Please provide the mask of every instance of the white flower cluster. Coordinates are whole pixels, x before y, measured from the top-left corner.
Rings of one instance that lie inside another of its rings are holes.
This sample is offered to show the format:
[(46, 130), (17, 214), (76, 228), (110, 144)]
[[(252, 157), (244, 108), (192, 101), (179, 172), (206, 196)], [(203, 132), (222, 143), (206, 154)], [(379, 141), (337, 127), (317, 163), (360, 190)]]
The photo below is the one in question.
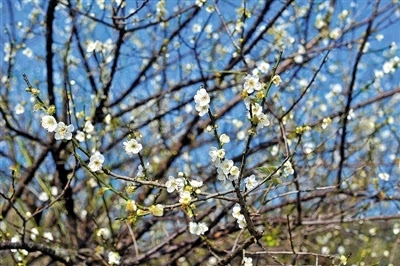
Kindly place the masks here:
[(289, 160), (285, 162), (283, 166), (283, 171), (285, 177), (286, 175), (286, 177), (290, 175), (294, 174), (294, 170), (290, 161)]
[(58, 122), (58, 124), (56, 120), (53, 116), (49, 115), (46, 115), (42, 117), (41, 122), (42, 127), (45, 129), (49, 132), (55, 132), (55, 139), (58, 140), (66, 139), (67, 140), (71, 140), (72, 138), (72, 133), (74, 129), (74, 125), (68, 125), (68, 126), (63, 122)]
[(387, 61), (383, 64), (383, 72), (386, 74), (390, 73), (393, 74), (400, 65), (400, 58), (396, 56)]
[(378, 176), (381, 180), (385, 181), (389, 181), (390, 177), (391, 176), (387, 173), (379, 173)]
[(76, 139), (80, 142), (82, 142), (86, 140), (87, 139), (89, 139), (93, 136), (89, 133), (92, 133), (94, 131), (94, 127), (91, 121), (86, 121), (84, 126), (83, 131), (79, 130), (77, 130)]
[(244, 257), (242, 261), (242, 264), (245, 266), (253, 266), (252, 259), (253, 258), (248, 257)]
[(108, 263), (111, 265), (118, 265), (120, 264), (120, 260), (121, 258), (119, 254), (120, 253), (114, 252), (109, 252), (108, 255)]
[(190, 191), (185, 190), (185, 187), (188, 185), (193, 188), (195, 192), (203, 185), (203, 181), (193, 180), (188, 181), (183, 178), (184, 174), (180, 171), (178, 179), (173, 176), (168, 176), (168, 181), (166, 182), (167, 192), (170, 193), (176, 191), (179, 193), (180, 197), (179, 201), (180, 203), (185, 205), (189, 205), (192, 199)]
[[(72, 140), (72, 133), (74, 129), (73, 125), (66, 126), (64, 122), (57, 122), (53, 116), (49, 115), (42, 116), (41, 123), (42, 127), (49, 132), (55, 132), (55, 139), (58, 140), (66, 139), (67, 140)], [(90, 161), (88, 166), (92, 172), (100, 171), (104, 162), (104, 157), (101, 153), (97, 151), (90, 157)], [(94, 130), (94, 127), (90, 121), (85, 122), (84, 130), (87, 134)], [(80, 131), (83, 135), (83, 139), (82, 136), (77, 135), (77, 139), (81, 142), (85, 139), (84, 133)]]
[(246, 224), (245, 218), (243, 214), (241, 214), (241, 208), (239, 204), (235, 204), (235, 207), (234, 205), (232, 215), (236, 220), (237, 218), (237, 222), (240, 228), (243, 229), (245, 228)]
[(99, 237), (100, 237), (104, 239), (109, 239), (111, 236), (111, 231), (107, 228), (101, 228), (97, 231), (96, 235)]
[(107, 39), (104, 43), (98, 40), (92, 41), (94, 40), (89, 40), (87, 43), (86, 53), (100, 52), (104, 54), (107, 53), (112, 50), (113, 46), (113, 43), (111, 39)]
[(130, 155), (137, 154), (142, 150), (142, 146), (137, 140), (133, 139), (131, 139), (131, 140), (123, 142), (124, 148), (127, 154)]
[(100, 152), (96, 151), (90, 158), (90, 162), (89, 162), (88, 166), (92, 172), (94, 172), (98, 171), (102, 169), (102, 166), (104, 162), (104, 157)]
[(180, 195), (179, 203), (181, 203), (183, 205), (189, 205), (192, 199), (191, 194), (189, 191), (182, 191), (181, 193), (180, 191), (179, 197)]
[(202, 7), (204, 4), (204, 2), (205, 4), (207, 0), (196, 0), (195, 3), (198, 7)]
[(195, 109), (199, 112), (199, 116), (204, 116), (208, 112), (210, 100), (210, 97), (207, 92), (204, 88), (200, 88), (202, 89), (199, 89), (194, 97), (194, 100), (196, 104)]
[(128, 200), (125, 205), (125, 210), (128, 212), (135, 212), (139, 209), (138, 208), (135, 201), (133, 200)]
[(146, 169), (147, 173), (151, 173), (152, 172), (152, 168), (150, 164), (149, 163), (148, 161), (147, 164), (146, 164), (144, 169), (141, 163), (138, 167), (137, 173), (135, 177), (136, 179), (140, 179), (145, 178), (145, 171)]
[(160, 204), (155, 204), (157, 205), (153, 205), (149, 207), (149, 210), (152, 215), (157, 216), (163, 216), (164, 212), (164, 206)]
[(170, 193), (174, 192), (175, 190), (180, 193), (181, 191), (182, 193), (185, 186), (185, 180), (182, 178), (176, 178), (172, 176), (170, 176), (169, 175), (168, 180), (165, 185), (166, 185), (167, 189), (167, 192)]
[(230, 141), (230, 139), (228, 135), (224, 134), (221, 134), (219, 138), (222, 145), (225, 144), (229, 143)]
[[(256, 103), (251, 103), (249, 98), (246, 98), (245, 100), (245, 104), (248, 111), (247, 116), (250, 120), (251, 118), (253, 122), (257, 124), (257, 129), (261, 129), (265, 127), (270, 125), (267, 115), (262, 112), (262, 108), (260, 104)], [(251, 115), (250, 112), (250, 105), (251, 107)]]
[(224, 181), (227, 179), (231, 181), (237, 180), (239, 176), (240, 172), (239, 167), (235, 166), (233, 161), (225, 158), (225, 150), (223, 149), (218, 149), (214, 147), (213, 146), (210, 150), (209, 154), (211, 158), (211, 160), (215, 165), (217, 168), (217, 174), (218, 172), (217, 178), (222, 181)]
[(197, 235), (201, 235), (205, 233), (209, 229), (207, 225), (205, 223), (201, 222), (200, 223), (190, 222), (189, 225), (189, 230), (191, 234)]
[(251, 190), (257, 186), (258, 184), (258, 180), (257, 182), (256, 177), (254, 174), (250, 176), (245, 179), (246, 188), (249, 190)]
[(249, 94), (253, 93), (255, 91), (260, 91), (262, 88), (262, 86), (259, 80), (259, 76), (257, 75), (251, 75), (249, 74), (245, 77), (244, 90), (245, 91)]

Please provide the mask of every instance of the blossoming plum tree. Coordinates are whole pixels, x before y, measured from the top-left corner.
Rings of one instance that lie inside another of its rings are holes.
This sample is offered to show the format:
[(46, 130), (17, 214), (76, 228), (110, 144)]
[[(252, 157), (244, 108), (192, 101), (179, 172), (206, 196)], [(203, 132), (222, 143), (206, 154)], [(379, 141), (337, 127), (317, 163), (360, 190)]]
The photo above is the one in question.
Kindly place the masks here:
[(379, 263), (393, 265), (400, 260), (400, 185), (400, 100), (399, 49), (400, 5), (397, 0), (378, 1), (228, 1), (206, 0), (186, 1), (70, 0), (24, 1), (2, 1), (2, 63), (0, 113), (0, 262), (6, 265), (274, 265), (301, 264), (366, 265)]

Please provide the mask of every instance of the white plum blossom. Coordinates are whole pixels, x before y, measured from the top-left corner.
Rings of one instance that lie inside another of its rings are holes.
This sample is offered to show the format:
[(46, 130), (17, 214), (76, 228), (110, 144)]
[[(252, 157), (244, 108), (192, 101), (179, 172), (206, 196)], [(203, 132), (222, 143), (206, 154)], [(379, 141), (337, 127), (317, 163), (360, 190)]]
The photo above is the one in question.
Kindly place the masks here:
[(77, 133), (75, 137), (79, 142), (84, 142), (86, 137), (85, 138), (85, 133), (83, 131), (77, 130)]
[(45, 232), (44, 231), (43, 236), (46, 240), (47, 242), (52, 241), (54, 240), (53, 236), (51, 232)]
[(384, 39), (384, 35), (382, 34), (377, 34), (375, 37), (378, 42), (382, 41)]
[(231, 160), (225, 159), (223, 160), (215, 163), (215, 164), (217, 168), (217, 179), (222, 180), (220, 181), (225, 181), (227, 177), (231, 182), (239, 178), (239, 168), (235, 166), (234, 167), (234, 162)]
[(330, 32), (329, 36), (330, 38), (335, 40), (339, 39), (342, 33), (341, 32), (340, 28), (335, 28)]
[(169, 176), (168, 179), (167, 183), (166, 181), (167, 192), (170, 193), (171, 193), (176, 190), (176, 191), (181, 192), (183, 189), (185, 185), (185, 182), (183, 178), (176, 178), (172, 176)]
[(46, 192), (41, 192), (38, 198), (39, 198), (40, 201), (45, 202), (50, 199), (49, 198), (49, 197)]
[(250, 101), (246, 99), (245, 102), (246, 107), (248, 111), (247, 114), (248, 119), (253, 119), (253, 122), (257, 123), (257, 129), (262, 129), (262, 128), (270, 125), (270, 121), (268, 119), (267, 115), (262, 112), (262, 108), (260, 104), (256, 103), (251, 103), (251, 115), (250, 112)]
[(20, 104), (17, 104), (14, 108), (14, 110), (15, 114), (19, 115), (24, 113), (25, 111), (24, 107), (23, 105), (19, 103)]
[(306, 154), (309, 154), (313, 152), (315, 148), (315, 144), (311, 142), (306, 142), (305, 144), (304, 142), (303, 149)]
[(339, 19), (342, 20), (343, 20), (348, 16), (349, 12), (348, 10), (344, 9), (338, 16)]
[(133, 200), (128, 200), (125, 205), (125, 210), (128, 212), (136, 212), (137, 210), (137, 206), (135, 201)]
[(219, 166), (222, 170), (225, 175), (228, 175), (230, 173), (230, 169), (233, 167), (234, 163), (232, 160), (224, 160)]
[(249, 119), (253, 119), (253, 122), (257, 123), (257, 129), (261, 129), (262, 128), (270, 125), (267, 115), (262, 112), (262, 106), (257, 103), (251, 103), (251, 116), (250, 113), (250, 102), (249, 100), (245, 100), (245, 104), (248, 111), (247, 114), (247, 118)]
[(240, 172), (239, 168), (236, 166), (232, 166), (229, 172), (230, 175), (229, 178), (231, 181), (237, 180), (239, 176)]
[(242, 261), (243, 266), (253, 266), (252, 259), (253, 258), (248, 257), (244, 257)]
[(384, 63), (383, 66), (383, 72), (387, 74), (387, 73), (394, 72), (394, 68), (392, 62), (390, 61), (388, 61)]
[(273, 76), (272, 81), (276, 86), (280, 86), (279, 85), (282, 81), (281, 77), (279, 75), (275, 75), (276, 76)]
[(256, 90), (257, 91), (261, 90), (262, 87), (260, 81), (259, 83), (259, 79), (258, 75), (252, 75), (248, 74), (245, 78), (244, 89), (248, 94), (250, 94), (254, 91)]
[(114, 252), (109, 252), (108, 255), (108, 263), (112, 265), (118, 265), (120, 264), (120, 260), (121, 258), (119, 254), (120, 253)]
[(385, 181), (389, 181), (390, 176), (389, 175), (388, 173), (379, 173), (378, 176), (381, 180)]
[(235, 204), (233, 208), (232, 216), (237, 219), (239, 219), (241, 215), (242, 215), (240, 211), (241, 211), (241, 208), (239, 204)]
[(89, 133), (93, 132), (94, 128), (93, 124), (89, 121), (86, 121), (83, 129), (84, 132)]
[(204, 3), (206, 3), (207, 0), (196, 0), (195, 4), (199, 7), (202, 7)]
[(220, 159), (223, 159), (225, 157), (225, 153), (226, 154), (224, 149), (219, 149), (216, 154), (218, 155), (216, 156)]
[[(142, 165), (139, 165), (138, 167), (138, 171), (135, 178), (140, 179), (140, 178), (144, 178), (145, 176), (144, 169)], [(147, 166), (149, 166), (149, 163), (147, 163)], [(147, 167), (146, 168), (147, 170)]]
[(283, 166), (283, 171), (286, 176), (288, 176), (294, 174), (294, 168), (293, 170), (292, 165), (290, 161), (289, 160), (285, 162)]
[(52, 186), (50, 190), (50, 191), (53, 197), (54, 195), (54, 197), (57, 196), (58, 192), (58, 190), (56, 186)]
[(223, 159), (225, 155), (225, 150), (223, 149), (218, 149), (214, 147), (211, 147), (209, 154), (211, 158), (211, 161), (214, 162), (219, 162), (218, 158), (219, 159)]
[(208, 227), (205, 223), (201, 222), (200, 223), (190, 222), (189, 225), (189, 230), (191, 234), (198, 235), (202, 235), (206, 232), (208, 231)]
[(268, 119), (267, 115), (263, 113), (262, 113), (258, 115), (257, 116), (257, 129), (261, 129), (270, 125), (270, 121)]
[(55, 130), (55, 139), (58, 140), (64, 140), (62, 139), (71, 140), (72, 138), (72, 133), (74, 129), (74, 127), (75, 126), (71, 125), (66, 126), (64, 122), (59, 122)]
[(192, 31), (195, 33), (199, 33), (201, 30), (202, 29), (200, 24), (194, 24), (192, 27)]
[(22, 52), (22, 54), (28, 57), (29, 58), (31, 58), (33, 56), (33, 52), (32, 51), (30, 48), (25, 48)]
[(400, 224), (399, 223), (395, 223), (393, 227), (393, 234), (396, 235), (400, 233)]
[(164, 206), (160, 204), (156, 204), (158, 205), (153, 205), (149, 207), (149, 211), (155, 216), (163, 216), (164, 212)]
[[(11, 238), (11, 243), (16, 243), (20, 241), (21, 241), (21, 237), (18, 235), (16, 235)], [(11, 253), (12, 252), (14, 253), (18, 251), (15, 249), (11, 249)]]
[(353, 109), (350, 109), (347, 117), (349, 121), (350, 120), (353, 119), (357, 116), (356, 115)]
[(390, 73), (394, 73), (396, 70), (396, 69), (400, 64), (400, 58), (396, 56), (395, 56), (388, 61), (383, 64), (383, 72), (386, 74)]
[(41, 118), (41, 123), (42, 127), (48, 131), (49, 132), (54, 132), (56, 130), (57, 126), (57, 122), (55, 118), (53, 116), (49, 115), (46, 115)]
[(123, 143), (124, 147), (125, 150), (128, 155), (137, 154), (142, 150), (142, 146), (137, 140), (133, 139), (126, 141)]
[(380, 70), (376, 70), (375, 68), (374, 72), (375, 76), (376, 79), (380, 79), (383, 78), (384, 74), (384, 72)]
[(104, 239), (109, 239), (111, 236), (111, 231), (107, 228), (100, 228), (99, 231), (98, 229), (96, 234), (98, 237), (102, 237)]
[(226, 144), (230, 142), (230, 139), (228, 135), (224, 134), (223, 134), (221, 135), (220, 136), (220, 141), (222, 144)]
[(318, 29), (320, 29), (326, 25), (326, 21), (325, 23), (324, 18), (320, 12), (319, 14), (317, 14), (315, 21), (315, 27)]
[(34, 242), (36, 239), (38, 235), (39, 237), (39, 232), (37, 228), (35, 227), (31, 229), (30, 239), (31, 238)]
[(243, 214), (241, 214), (241, 208), (239, 204), (235, 204), (234, 208), (233, 209), (232, 216), (236, 219), (238, 224), (241, 229), (245, 228), (246, 224), (246, 222)]
[(203, 116), (204, 115), (208, 112), (210, 100), (210, 97), (206, 90), (204, 88), (200, 88), (197, 92), (195, 96), (194, 95), (194, 100), (196, 104), (195, 109), (199, 112), (199, 116)]
[(186, 205), (190, 204), (191, 200), (192, 200), (191, 195), (189, 191), (184, 191), (180, 193), (180, 196), (179, 203)]
[(237, 221), (239, 228), (243, 229), (245, 228), (247, 224), (243, 215), (241, 215), (239, 219)]
[(100, 9), (105, 9), (105, 0), (96, 0), (96, 2)]
[(257, 186), (258, 184), (257, 179), (256, 181), (256, 177), (254, 174), (250, 176), (245, 179), (246, 188), (249, 190), (251, 190)]
[(196, 105), (195, 107), (196, 111), (200, 112), (199, 113), (199, 117), (200, 115), (201, 117), (208, 113), (209, 107), (208, 105), (204, 106), (202, 106)]
[(225, 181), (226, 180), (226, 176), (221, 168), (217, 168), (217, 179), (221, 181)]
[(207, 92), (204, 88), (200, 88), (202, 89), (199, 89), (194, 97), (194, 98), (196, 105), (203, 106), (207, 106), (210, 102), (210, 97)]
[(96, 48), (98, 45), (99, 41), (96, 40), (96, 41), (89, 40), (87, 45), (86, 52), (89, 53), (94, 52), (92, 51), (96, 50)]
[(261, 72), (265, 74), (269, 71), (270, 65), (266, 62), (262, 61), (264, 62), (259, 63), (258, 66), (257, 66), (260, 71)]
[(104, 162), (104, 157), (101, 153), (97, 151), (90, 157), (90, 161), (88, 165), (88, 166), (92, 172), (96, 172), (102, 169), (102, 166)]
[(192, 180), (191, 179), (190, 184), (193, 188), (201, 188), (199, 187), (203, 186), (203, 181), (201, 180)]

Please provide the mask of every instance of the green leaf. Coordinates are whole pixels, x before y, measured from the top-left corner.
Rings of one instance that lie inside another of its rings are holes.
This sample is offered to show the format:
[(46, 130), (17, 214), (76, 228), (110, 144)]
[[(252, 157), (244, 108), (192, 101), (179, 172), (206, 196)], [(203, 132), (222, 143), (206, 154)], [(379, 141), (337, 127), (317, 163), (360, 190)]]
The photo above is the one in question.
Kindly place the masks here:
[(273, 176), (272, 181), (275, 186), (281, 185), (279, 184), (282, 184), (282, 180), (278, 177), (274, 177)]
[(270, 174), (276, 170), (276, 167), (274, 166), (269, 166), (267, 167), (259, 167), (258, 170), (262, 173), (269, 175)]

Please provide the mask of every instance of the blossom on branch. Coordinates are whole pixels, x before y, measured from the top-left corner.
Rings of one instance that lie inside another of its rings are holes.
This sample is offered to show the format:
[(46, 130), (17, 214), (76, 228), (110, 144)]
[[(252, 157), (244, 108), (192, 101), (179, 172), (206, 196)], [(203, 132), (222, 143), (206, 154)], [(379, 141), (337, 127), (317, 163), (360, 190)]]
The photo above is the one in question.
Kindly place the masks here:
[(104, 161), (104, 157), (101, 153), (97, 151), (90, 157), (90, 161), (88, 165), (88, 166), (92, 172), (96, 172), (102, 169), (102, 166)]
[(208, 231), (208, 227), (205, 223), (201, 222), (200, 223), (190, 222), (189, 225), (189, 230), (191, 234), (198, 235), (202, 235), (206, 232)]
[(172, 176), (170, 176), (169, 175), (168, 180), (165, 185), (166, 185), (168, 194), (169, 193), (171, 193), (176, 190), (176, 191), (181, 192), (183, 189), (185, 185), (185, 182), (183, 178), (176, 178)]
[(149, 211), (155, 216), (163, 216), (164, 212), (164, 206), (160, 204), (156, 204), (158, 205), (153, 205), (149, 207)]
[(55, 118), (53, 116), (49, 115), (46, 115), (42, 117), (41, 122), (42, 127), (45, 129), (49, 132), (54, 132), (56, 130), (57, 126), (57, 122)]
[(203, 116), (208, 112), (210, 100), (210, 97), (206, 90), (204, 88), (200, 88), (202, 89), (199, 89), (194, 97), (194, 100), (196, 104), (195, 109), (199, 112), (199, 116)]
[(244, 90), (249, 94), (256, 90), (257, 91), (261, 90), (262, 87), (260, 81), (259, 83), (259, 79), (258, 75), (249, 75), (249, 74), (245, 77)]
[(131, 139), (131, 140), (123, 142), (124, 148), (126, 152), (128, 155), (137, 154), (142, 150), (142, 146), (137, 140), (133, 139)]
[(71, 125), (66, 126), (64, 122), (59, 122), (55, 130), (56, 134), (55, 135), (55, 139), (58, 140), (64, 140), (62, 139), (71, 140), (72, 138), (72, 133), (74, 129), (74, 127), (75, 126)]

